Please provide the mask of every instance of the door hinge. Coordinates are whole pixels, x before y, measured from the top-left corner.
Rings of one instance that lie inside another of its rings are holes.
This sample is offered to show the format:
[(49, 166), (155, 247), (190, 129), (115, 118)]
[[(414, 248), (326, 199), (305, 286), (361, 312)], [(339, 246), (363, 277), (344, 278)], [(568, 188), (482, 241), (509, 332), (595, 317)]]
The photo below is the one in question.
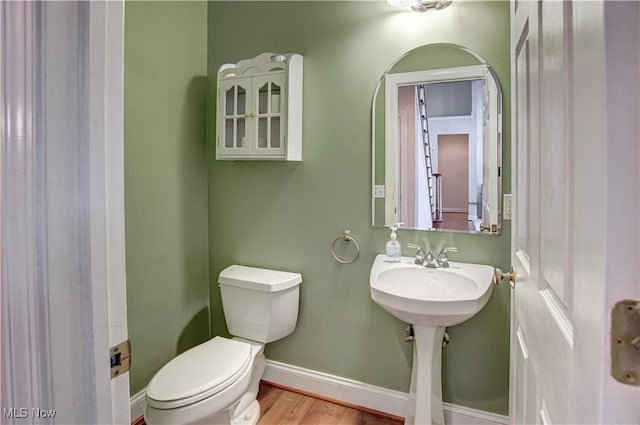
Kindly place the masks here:
[(611, 374), (618, 381), (625, 384), (636, 386), (640, 386), (640, 301), (636, 300), (624, 300), (615, 304), (612, 311), (611, 330)]
[(113, 346), (110, 350), (110, 357), (111, 379), (117, 377), (126, 372), (129, 371), (131, 363), (131, 345), (129, 340), (126, 340), (117, 345)]

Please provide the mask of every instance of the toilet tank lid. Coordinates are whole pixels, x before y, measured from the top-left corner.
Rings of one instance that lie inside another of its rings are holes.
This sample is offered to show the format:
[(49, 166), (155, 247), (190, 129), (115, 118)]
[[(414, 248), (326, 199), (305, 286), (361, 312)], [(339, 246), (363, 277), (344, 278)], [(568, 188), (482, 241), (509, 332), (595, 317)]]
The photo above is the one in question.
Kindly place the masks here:
[(268, 292), (275, 292), (284, 290), (299, 285), (302, 281), (302, 274), (236, 265), (231, 265), (223, 270), (219, 276), (218, 282), (222, 285), (226, 285), (251, 289)]

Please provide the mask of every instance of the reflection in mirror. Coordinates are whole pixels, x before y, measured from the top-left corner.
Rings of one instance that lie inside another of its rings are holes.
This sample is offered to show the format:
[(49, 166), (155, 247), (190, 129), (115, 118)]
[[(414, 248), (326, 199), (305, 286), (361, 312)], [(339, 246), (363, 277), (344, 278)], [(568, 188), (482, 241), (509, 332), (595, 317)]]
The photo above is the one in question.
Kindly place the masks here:
[[(501, 102), (499, 86), (491, 69), (480, 61), (469, 65), (430, 69), (411, 69), (404, 72), (394, 72), (403, 61), (399, 61), (383, 78), (374, 98), (373, 127), (374, 174), (373, 207), (374, 226), (387, 226), (401, 221), (408, 228), (478, 233), (487, 227), (491, 233), (498, 233), (500, 220), (500, 186)], [(408, 55), (404, 59), (416, 61)], [(384, 139), (382, 144), (376, 137)]]

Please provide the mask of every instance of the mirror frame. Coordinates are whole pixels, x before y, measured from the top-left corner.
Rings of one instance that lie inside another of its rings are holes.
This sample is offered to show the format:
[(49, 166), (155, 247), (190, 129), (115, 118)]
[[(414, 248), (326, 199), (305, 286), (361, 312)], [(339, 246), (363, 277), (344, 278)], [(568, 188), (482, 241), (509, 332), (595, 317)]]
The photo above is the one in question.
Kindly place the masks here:
[[(376, 102), (382, 85), (386, 83), (388, 76), (395, 75), (391, 71), (398, 63), (419, 49), (430, 47), (450, 47), (461, 51), (470, 55), (479, 62), (476, 66), (484, 66), (492, 76), (497, 86), (497, 99), (499, 111), (498, 122), (499, 133), (496, 156), (497, 164), (497, 195), (498, 223), (492, 223), (488, 234), (481, 231), (441, 229), (436, 228), (424, 229), (415, 229), (411, 230), (492, 235), (500, 235), (502, 224), (502, 177), (503, 173), (502, 152), (503, 133), (504, 129), (502, 117), (503, 96), (500, 82), (494, 70), (487, 61), (471, 49), (452, 43), (429, 43), (414, 48), (406, 52), (389, 65), (382, 74), (374, 91), (371, 106), (372, 122), (371, 120), (372, 167), (371, 195), (372, 227), (386, 227), (386, 213), (387, 205), (385, 201), (385, 224), (381, 225), (376, 223), (376, 200), (381, 197), (376, 195)], [(386, 125), (386, 113), (388, 109), (386, 95), (384, 101), (385, 119), (385, 127), (384, 136), (386, 141), (389, 130)], [(450, 71), (451, 67), (447, 68), (435, 68), (408, 72), (441, 71)], [(388, 180), (385, 167), (385, 200), (389, 193), (387, 188)], [(387, 146), (385, 142), (385, 156), (388, 152)], [(461, 66), (466, 68), (468, 65)]]

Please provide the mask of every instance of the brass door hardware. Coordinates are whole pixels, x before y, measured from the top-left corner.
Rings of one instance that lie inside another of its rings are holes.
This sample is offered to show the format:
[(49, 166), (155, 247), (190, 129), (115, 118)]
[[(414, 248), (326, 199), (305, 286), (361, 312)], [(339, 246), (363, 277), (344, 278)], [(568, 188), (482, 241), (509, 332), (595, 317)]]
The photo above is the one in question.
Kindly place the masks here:
[(640, 386), (640, 301), (636, 300), (624, 300), (617, 303), (612, 310), (611, 331), (611, 375), (618, 381), (622, 383), (634, 386)]
[(111, 347), (110, 352), (111, 379), (115, 378), (128, 371), (130, 367), (131, 363), (131, 350), (130, 341), (126, 340), (119, 344)]
[(497, 224), (487, 224), (481, 223), (479, 227), (481, 233), (482, 232), (487, 231), (490, 233), (498, 233), (500, 230), (500, 226)]
[(494, 283), (499, 285), (503, 280), (507, 279), (511, 287), (515, 289), (516, 277), (513, 266), (511, 266), (509, 272), (504, 272), (499, 268), (495, 268), (494, 277)]

